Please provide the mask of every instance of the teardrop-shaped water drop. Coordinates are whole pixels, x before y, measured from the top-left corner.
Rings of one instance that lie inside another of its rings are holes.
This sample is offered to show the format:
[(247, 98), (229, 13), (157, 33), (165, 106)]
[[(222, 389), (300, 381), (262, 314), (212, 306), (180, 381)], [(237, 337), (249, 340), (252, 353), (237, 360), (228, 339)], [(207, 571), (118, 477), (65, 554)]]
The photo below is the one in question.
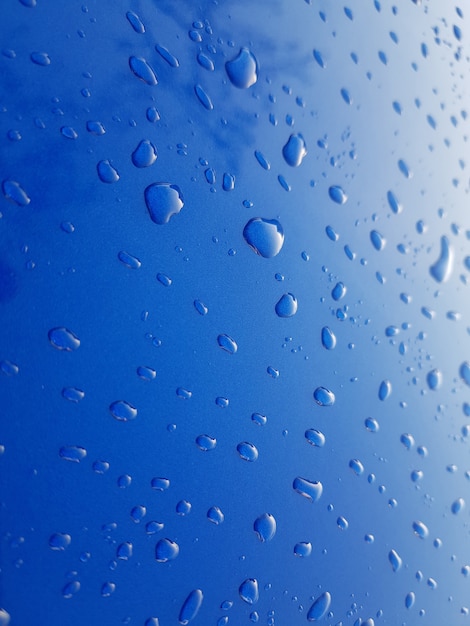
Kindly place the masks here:
[(439, 259), (430, 267), (430, 274), (438, 283), (445, 282), (449, 279), (453, 269), (454, 255), (453, 249), (450, 244), (449, 240), (446, 236), (442, 236), (440, 242), (441, 247)]
[(282, 318), (286, 318), (291, 317), (295, 315), (298, 307), (297, 300), (292, 293), (285, 293), (278, 301), (275, 306), (275, 311), (278, 316)]
[(4, 195), (6, 199), (11, 201), (20, 206), (26, 206), (30, 203), (30, 199), (27, 194), (18, 182), (11, 180), (4, 180), (2, 183), (2, 190)]
[(114, 183), (118, 181), (120, 177), (117, 169), (113, 166), (109, 160), (101, 160), (97, 165), (97, 169), (98, 175), (101, 181), (105, 183), (110, 184)]
[(258, 66), (256, 58), (252, 52), (247, 47), (242, 47), (235, 58), (226, 62), (225, 67), (228, 76), (232, 84), (238, 88), (242, 89), (246, 89), (256, 83), (258, 76)]
[(299, 167), (303, 159), (307, 154), (307, 150), (305, 140), (301, 134), (291, 134), (287, 142), (282, 149), (282, 153), (286, 163), (292, 167)]
[(132, 154), (132, 161), (135, 166), (139, 168), (143, 168), (151, 166), (155, 162), (157, 158), (157, 150), (154, 144), (149, 140), (141, 140), (140, 142)]

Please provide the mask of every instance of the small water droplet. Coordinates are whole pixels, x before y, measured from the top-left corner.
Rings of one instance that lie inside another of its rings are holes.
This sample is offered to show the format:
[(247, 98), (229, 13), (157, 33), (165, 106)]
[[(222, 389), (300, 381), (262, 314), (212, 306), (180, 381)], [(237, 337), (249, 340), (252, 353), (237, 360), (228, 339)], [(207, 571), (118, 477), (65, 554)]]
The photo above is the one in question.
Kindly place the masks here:
[(438, 369), (434, 369), (428, 372), (426, 380), (429, 388), (434, 391), (440, 388), (443, 379), (442, 372)]
[(383, 401), (387, 400), (390, 396), (392, 392), (392, 385), (390, 381), (388, 380), (383, 380), (380, 384), (378, 394), (379, 400)]
[(176, 395), (182, 399), (186, 400), (191, 398), (193, 393), (189, 390), (182, 387), (178, 387), (176, 390)]
[(401, 173), (408, 179), (412, 178), (413, 174), (407, 163), (402, 159), (401, 158), (398, 162), (398, 167)]
[(162, 273), (157, 273), (156, 278), (159, 283), (165, 287), (169, 287), (172, 283), (172, 279), (168, 276)]
[(237, 344), (234, 339), (229, 336), (225, 334), (221, 334), (217, 336), (217, 341), (220, 348), (232, 355), (236, 353), (238, 349)]
[(59, 457), (65, 460), (78, 463), (86, 457), (87, 453), (86, 449), (80, 446), (65, 446), (59, 449)]
[(146, 111), (146, 117), (149, 122), (154, 123), (160, 120), (160, 114), (156, 107), (148, 107)]
[(71, 536), (66, 533), (55, 533), (50, 536), (49, 541), (49, 547), (53, 550), (59, 551), (63, 551), (70, 545), (71, 541)]
[(339, 236), (333, 228), (329, 224), (327, 227), (326, 225), (325, 231), (327, 235), (330, 240), (335, 242), (338, 241), (339, 237)]
[(134, 165), (139, 168), (143, 168), (151, 166), (155, 162), (157, 158), (157, 150), (154, 144), (149, 140), (141, 140), (140, 142), (133, 152), (131, 157)]
[(51, 60), (48, 54), (44, 52), (40, 52), (36, 51), (31, 53), (30, 57), (32, 62), (40, 66), (46, 66), (50, 65), (51, 61)]
[(217, 442), (216, 438), (213, 437), (206, 434), (203, 434), (196, 437), (196, 444), (201, 451), (209, 451), (215, 449)]
[(303, 159), (307, 154), (307, 149), (305, 141), (301, 134), (291, 134), (287, 142), (282, 149), (282, 153), (286, 163), (292, 167), (299, 167)]
[(135, 76), (148, 85), (153, 86), (158, 84), (158, 80), (155, 72), (151, 65), (142, 57), (131, 56), (129, 59), (129, 65), (131, 70)]
[(375, 230), (370, 231), (370, 239), (373, 246), (377, 251), (380, 251), (385, 247), (386, 241), (382, 234)]
[(136, 33), (141, 34), (145, 33), (145, 27), (142, 21), (138, 15), (132, 11), (127, 11), (126, 16), (130, 24)]
[(97, 121), (93, 121), (89, 120), (91, 121), (87, 121), (86, 126), (87, 131), (92, 134), (99, 136), (104, 135), (106, 132), (104, 125), (101, 122)]
[(297, 300), (292, 293), (286, 293), (278, 301), (275, 306), (275, 311), (278, 316), (282, 318), (286, 318), (291, 317), (295, 315), (298, 307)]
[(156, 50), (165, 61), (173, 68), (178, 68), (180, 64), (178, 59), (165, 47), (159, 44), (158, 43), (155, 47)]
[(308, 621), (318, 621), (322, 619), (327, 613), (329, 609), (331, 602), (331, 594), (326, 591), (316, 598), (309, 610), (307, 616)]
[(14, 376), (18, 374), (19, 373), (19, 369), (18, 365), (9, 360), (3, 360), (1, 361), (0, 362), (0, 371), (4, 374), (8, 376)]
[(109, 407), (109, 410), (112, 416), (117, 420), (126, 422), (135, 419), (137, 416), (137, 409), (125, 400), (114, 401)]
[(388, 558), (394, 572), (397, 572), (402, 566), (402, 560), (401, 558), (396, 551), (392, 549), (389, 553)]
[(250, 605), (254, 604), (259, 600), (259, 595), (258, 580), (251, 578), (246, 580), (239, 586), (239, 594), (241, 599), (245, 602)]
[(255, 84), (258, 78), (258, 66), (256, 58), (252, 52), (247, 47), (242, 47), (235, 58), (226, 62), (225, 66), (226, 72), (232, 84), (236, 87), (242, 89), (246, 89)]
[(413, 606), (415, 602), (415, 596), (414, 592), (410, 592), (406, 595), (405, 600), (405, 606), (407, 609), (411, 609)]
[(11, 201), (20, 206), (26, 206), (30, 203), (30, 199), (27, 194), (17, 181), (10, 180), (4, 180), (2, 183), (2, 190), (4, 195), (6, 199)]
[(393, 191), (389, 190), (387, 193), (387, 200), (392, 211), (396, 214), (400, 213), (404, 209), (396, 196)]
[(305, 431), (305, 437), (309, 444), (316, 447), (324, 447), (326, 440), (325, 435), (321, 431), (314, 429), (309, 429)]
[(210, 97), (204, 89), (200, 84), (196, 84), (194, 88), (195, 93), (198, 99), (203, 106), (208, 110), (213, 110), (214, 106)]
[(190, 502), (186, 500), (182, 500), (177, 503), (176, 508), (176, 513), (179, 515), (184, 516), (188, 515), (191, 511), (192, 506)]
[(197, 56), (197, 60), (200, 66), (209, 71), (214, 71), (215, 67), (213, 62), (212, 59), (202, 52), (198, 52), (200, 53)]
[(117, 170), (111, 163), (109, 160), (103, 160), (98, 162), (97, 167), (97, 172), (99, 177), (101, 181), (105, 183), (110, 184), (117, 182), (121, 178)]
[(192, 590), (185, 600), (181, 608), (179, 615), (179, 622), (184, 626), (186, 626), (189, 622), (195, 618), (202, 604), (204, 598), (203, 593), (201, 589)]
[(461, 364), (461, 365), (459, 369), (459, 374), (462, 379), (465, 383), (466, 385), (470, 386), (470, 364), (467, 360)]
[(172, 560), (176, 559), (179, 553), (179, 547), (177, 543), (167, 538), (165, 538), (158, 541), (155, 548), (155, 558), (157, 562), (161, 563), (165, 563)]
[(341, 516), (339, 516), (336, 521), (338, 528), (343, 531), (348, 529), (349, 525), (349, 523), (345, 517)]
[(415, 445), (415, 441), (413, 436), (411, 434), (405, 433), (401, 435), (400, 440), (403, 445), (408, 449), (410, 449)]
[(64, 598), (69, 599), (73, 597), (80, 589), (80, 582), (76, 580), (75, 580), (68, 583), (63, 587), (62, 592)]
[(48, 333), (49, 343), (58, 350), (70, 352), (78, 349), (80, 345), (80, 339), (70, 330), (64, 327), (58, 327), (51, 329)]
[(223, 176), (223, 187), (224, 191), (233, 191), (235, 187), (235, 176), (232, 174), (228, 173), (224, 173)]
[(378, 421), (373, 418), (369, 417), (365, 419), (365, 426), (369, 432), (373, 432), (374, 433), (378, 432), (379, 428), (379, 424)]
[(262, 152), (258, 150), (255, 150), (254, 153), (256, 159), (261, 166), (261, 167), (267, 171), (269, 171), (271, 167), (270, 163)]
[(197, 300), (194, 300), (193, 304), (197, 312), (202, 316), (206, 315), (208, 312), (208, 308), (202, 301), (195, 299)]
[(144, 193), (145, 197), (145, 201), (152, 221), (160, 225), (168, 223), (171, 217), (179, 213), (184, 205), (183, 197), (180, 189), (178, 186), (168, 183), (159, 182), (151, 184), (146, 188)]
[(114, 592), (116, 588), (116, 587), (115, 583), (111, 582), (106, 582), (102, 585), (101, 590), (101, 596), (104, 597), (110, 597)]
[(224, 520), (224, 515), (220, 508), (216, 506), (212, 506), (207, 512), (207, 517), (212, 523), (216, 525), (220, 525)]
[(284, 242), (284, 232), (280, 223), (274, 219), (266, 219), (258, 217), (250, 220), (245, 226), (243, 232), (243, 237), (252, 250), (257, 254), (265, 258), (271, 258), (279, 254)]
[(258, 458), (258, 450), (254, 444), (247, 442), (242, 442), (237, 445), (237, 451), (241, 459), (250, 462), (255, 462)]
[(316, 403), (320, 406), (333, 406), (335, 402), (335, 397), (334, 393), (330, 390), (326, 388), (321, 386), (316, 388), (313, 394), (314, 399)]
[(314, 49), (313, 51), (313, 55), (315, 60), (322, 69), (325, 69), (326, 67), (326, 62), (319, 50)]
[(168, 489), (170, 485), (170, 481), (168, 478), (162, 477), (154, 477), (151, 481), (151, 487), (156, 490), (162, 492)]
[(323, 487), (321, 482), (317, 481), (311, 481), (307, 479), (300, 477), (296, 477), (293, 482), (293, 489), (298, 493), (309, 500), (314, 504), (321, 496), (323, 491)]
[(334, 201), (335, 203), (340, 204), (345, 204), (348, 198), (342, 187), (338, 185), (333, 185), (335, 186), (330, 186), (328, 191), (330, 199)]
[(449, 240), (446, 236), (442, 236), (440, 241), (441, 249), (439, 258), (430, 268), (430, 274), (438, 283), (445, 282), (449, 279), (453, 269), (454, 255), (453, 249), (450, 244)]
[(273, 515), (265, 513), (256, 519), (253, 526), (254, 530), (258, 537), (261, 542), (267, 542), (271, 540), (274, 536), (276, 532), (276, 521)]

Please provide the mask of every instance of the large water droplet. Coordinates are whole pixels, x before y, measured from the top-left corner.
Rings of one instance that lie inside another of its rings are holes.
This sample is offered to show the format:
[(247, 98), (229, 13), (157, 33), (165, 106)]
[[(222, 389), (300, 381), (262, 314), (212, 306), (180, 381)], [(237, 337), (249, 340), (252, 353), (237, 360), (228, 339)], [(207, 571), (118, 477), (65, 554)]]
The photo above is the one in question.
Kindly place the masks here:
[(385, 247), (386, 241), (382, 234), (375, 230), (370, 231), (370, 239), (373, 246), (377, 251), (380, 251)]
[(249, 604), (254, 604), (259, 600), (259, 595), (258, 580), (251, 578), (246, 580), (239, 586), (239, 594), (242, 600)]
[(461, 365), (459, 369), (459, 374), (463, 381), (469, 386), (470, 386), (470, 364), (467, 360), (461, 364)]
[(141, 34), (145, 33), (145, 27), (139, 16), (135, 13), (131, 11), (126, 12), (126, 16), (129, 22), (136, 33)]
[(209, 509), (207, 513), (207, 517), (212, 523), (216, 525), (220, 525), (224, 520), (224, 515), (222, 511), (219, 507), (215, 506), (214, 506)]
[(387, 400), (391, 394), (392, 390), (392, 385), (390, 381), (388, 380), (383, 380), (380, 384), (378, 394), (379, 400), (383, 401)]
[(330, 350), (334, 349), (336, 345), (336, 337), (329, 327), (326, 326), (322, 328), (321, 334), (321, 338), (322, 344), (325, 349)]
[(102, 182), (110, 184), (114, 183), (118, 181), (120, 177), (117, 169), (113, 166), (109, 160), (103, 160), (98, 162), (97, 167), (97, 172), (99, 177)]
[(276, 521), (273, 515), (265, 513), (257, 518), (254, 523), (253, 527), (258, 537), (261, 542), (267, 542), (271, 540), (274, 536), (276, 532)]
[(59, 449), (59, 457), (65, 460), (78, 463), (86, 457), (87, 453), (86, 449), (80, 446), (70, 446), (65, 446)]
[(308, 499), (313, 503), (317, 501), (321, 497), (323, 489), (322, 483), (318, 481), (311, 481), (301, 477), (296, 477), (293, 482), (293, 487), (295, 491), (304, 497)]
[(296, 297), (291, 293), (286, 293), (278, 301), (275, 306), (275, 312), (279, 317), (284, 318), (292, 317), (297, 311), (298, 306)]
[(179, 552), (179, 547), (177, 543), (167, 538), (165, 538), (158, 541), (155, 548), (155, 558), (157, 562), (164, 563), (173, 560), (178, 556)]
[(413, 530), (416, 536), (422, 539), (424, 539), (428, 537), (429, 533), (428, 527), (422, 522), (420, 521), (414, 521), (412, 525)]
[(284, 242), (284, 233), (281, 225), (276, 219), (266, 219), (258, 217), (250, 220), (245, 226), (243, 232), (244, 239), (253, 251), (257, 254), (265, 258), (271, 258), (277, 255), (280, 251)]
[(78, 349), (80, 345), (80, 339), (70, 330), (64, 327), (58, 327), (51, 329), (48, 333), (48, 337), (50, 342), (52, 346), (59, 350), (70, 352)]
[(49, 541), (49, 546), (52, 550), (63, 551), (70, 545), (71, 541), (71, 536), (66, 533), (55, 533), (50, 536)]
[(237, 342), (236, 344), (235, 340), (228, 335), (224, 334), (220, 334), (217, 338), (217, 341), (220, 348), (232, 355), (236, 353), (238, 349)]
[(298, 542), (294, 547), (294, 555), (298, 557), (303, 558), (310, 556), (312, 551), (312, 544), (309, 542)]
[(146, 188), (144, 193), (145, 197), (145, 201), (152, 221), (159, 225), (166, 224), (172, 216), (178, 214), (184, 206), (183, 196), (179, 187), (169, 183), (160, 182), (151, 184)]
[(329, 592), (325, 592), (316, 598), (309, 610), (306, 618), (310, 621), (319, 621), (325, 616), (329, 609), (331, 602), (331, 596)]
[(449, 240), (446, 236), (442, 236), (440, 242), (441, 246), (440, 255), (436, 262), (430, 267), (430, 274), (439, 283), (447, 281), (449, 279), (453, 269), (454, 255), (453, 249), (450, 244)]
[(132, 557), (133, 549), (133, 544), (130, 542), (122, 542), (118, 547), (116, 551), (116, 558), (120, 559), (121, 560), (128, 560)]
[(27, 194), (17, 181), (10, 180), (4, 180), (2, 183), (2, 190), (4, 195), (6, 199), (11, 201), (20, 206), (26, 206), (30, 203), (30, 199)]
[(464, 508), (465, 506), (465, 502), (463, 498), (458, 498), (452, 503), (451, 508), (451, 512), (455, 515), (459, 514)]
[(158, 80), (156, 74), (154, 70), (151, 66), (143, 57), (139, 57), (131, 56), (129, 59), (129, 65), (134, 75), (148, 85), (153, 86), (158, 84)]
[(316, 403), (320, 406), (330, 406), (334, 405), (335, 401), (335, 397), (334, 393), (330, 390), (324, 387), (319, 387), (314, 390), (313, 396)]
[(347, 289), (343, 282), (338, 282), (334, 287), (331, 292), (332, 298), (336, 301), (342, 299), (345, 295), (347, 291)]
[(149, 167), (156, 161), (157, 157), (157, 150), (154, 144), (149, 140), (142, 140), (138, 145), (132, 154), (132, 161), (135, 166), (140, 168)]
[(443, 378), (442, 373), (439, 369), (434, 369), (427, 373), (427, 384), (431, 390), (437, 390), (441, 386)]
[(125, 400), (120, 400), (112, 403), (109, 407), (110, 412), (113, 417), (117, 420), (126, 422), (135, 419), (137, 416), (137, 409)]
[(241, 459), (250, 462), (255, 462), (258, 458), (258, 450), (254, 444), (247, 442), (242, 442), (237, 445), (237, 451)]
[(406, 595), (405, 600), (405, 606), (407, 609), (411, 609), (413, 606), (415, 602), (415, 596), (414, 592), (410, 592)]
[(338, 185), (333, 185), (335, 186), (330, 186), (328, 190), (329, 196), (334, 202), (338, 204), (345, 204), (348, 198), (342, 187)]
[(226, 62), (225, 67), (228, 76), (232, 84), (238, 88), (245, 89), (257, 82), (258, 66), (256, 58), (248, 48), (242, 47), (235, 58)]
[(282, 149), (283, 156), (287, 164), (293, 167), (297, 167), (301, 164), (303, 159), (307, 154), (307, 149), (305, 141), (301, 134), (291, 134), (287, 142)]
[(179, 622), (184, 626), (186, 626), (189, 622), (195, 618), (202, 604), (204, 598), (203, 593), (201, 589), (192, 590), (185, 600), (181, 608), (179, 615)]
[(325, 443), (326, 439), (324, 434), (320, 431), (315, 429), (309, 429), (305, 431), (305, 437), (308, 442), (313, 446), (318, 447), (323, 447)]
[(401, 558), (396, 551), (392, 549), (389, 553), (388, 558), (394, 572), (397, 572), (402, 566), (402, 560)]

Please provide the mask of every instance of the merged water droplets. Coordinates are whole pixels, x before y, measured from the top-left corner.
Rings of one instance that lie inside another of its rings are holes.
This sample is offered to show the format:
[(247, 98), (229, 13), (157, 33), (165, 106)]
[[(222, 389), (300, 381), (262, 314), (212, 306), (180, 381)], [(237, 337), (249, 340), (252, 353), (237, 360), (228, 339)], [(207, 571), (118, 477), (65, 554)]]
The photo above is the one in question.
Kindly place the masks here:
[(246, 89), (256, 83), (258, 76), (258, 66), (256, 58), (252, 52), (247, 47), (242, 47), (236, 57), (226, 62), (225, 66), (226, 72), (232, 84), (238, 88), (242, 89)]
[(265, 258), (271, 258), (279, 254), (284, 242), (284, 232), (280, 222), (275, 219), (268, 219), (257, 217), (250, 220), (245, 226), (243, 232), (243, 237), (252, 250), (257, 254)]
[(178, 186), (168, 183), (160, 182), (149, 185), (144, 191), (145, 200), (150, 216), (153, 222), (160, 225), (168, 223), (171, 217), (179, 213), (184, 205), (182, 193)]
[(442, 236), (440, 242), (441, 249), (439, 257), (435, 263), (431, 265), (429, 270), (432, 277), (439, 283), (446, 282), (450, 277), (453, 269), (454, 255), (453, 249), (450, 244), (449, 240), (446, 236)]
[(282, 153), (286, 163), (292, 167), (299, 167), (303, 159), (307, 154), (307, 149), (305, 141), (301, 134), (291, 134), (287, 142), (282, 149)]
[(80, 340), (74, 332), (64, 327), (56, 327), (51, 329), (48, 333), (49, 342), (50, 342), (52, 346), (59, 350), (69, 352), (77, 350), (80, 345)]

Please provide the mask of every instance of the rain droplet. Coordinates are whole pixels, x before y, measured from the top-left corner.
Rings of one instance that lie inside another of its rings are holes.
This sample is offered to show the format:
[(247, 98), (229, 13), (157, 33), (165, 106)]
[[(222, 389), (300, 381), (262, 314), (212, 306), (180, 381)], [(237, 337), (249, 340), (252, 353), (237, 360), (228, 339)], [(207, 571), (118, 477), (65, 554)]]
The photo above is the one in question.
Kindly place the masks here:
[(32, 52), (30, 56), (32, 62), (40, 66), (46, 66), (50, 65), (51, 61), (49, 56), (48, 54), (44, 52), (40, 52), (36, 51), (37, 52)]
[(298, 542), (294, 547), (294, 555), (298, 557), (303, 558), (310, 556), (312, 551), (312, 546), (310, 542)]
[(429, 533), (428, 527), (422, 522), (420, 521), (414, 521), (412, 525), (413, 530), (416, 536), (422, 539), (424, 539), (428, 537)]
[(258, 580), (251, 578), (246, 580), (239, 586), (239, 594), (242, 600), (251, 605), (256, 603), (259, 598)]
[(201, 589), (192, 590), (185, 600), (181, 608), (179, 615), (179, 622), (184, 626), (186, 626), (189, 622), (195, 618), (202, 604), (204, 598), (203, 593)]
[(118, 254), (118, 259), (125, 265), (131, 269), (139, 269), (141, 266), (141, 261), (136, 257), (124, 251), (120, 251)]
[(360, 460), (356, 459), (351, 459), (349, 463), (349, 468), (358, 476), (362, 475), (364, 471), (364, 467)]
[(335, 401), (335, 397), (334, 393), (330, 390), (324, 387), (319, 387), (314, 390), (313, 396), (316, 403), (320, 406), (330, 406), (334, 405)]
[(214, 506), (209, 509), (207, 513), (207, 517), (212, 523), (216, 525), (220, 525), (224, 520), (224, 515), (220, 508), (216, 506)]
[(177, 543), (167, 538), (165, 538), (158, 541), (155, 548), (155, 558), (157, 562), (164, 563), (176, 559), (179, 553), (179, 547)]
[(441, 249), (439, 258), (434, 264), (430, 266), (430, 274), (438, 283), (445, 282), (449, 279), (453, 269), (454, 255), (453, 249), (450, 244), (449, 240), (446, 236), (442, 236), (440, 241)]
[(124, 542), (119, 545), (116, 551), (116, 558), (120, 559), (121, 560), (127, 560), (131, 558), (132, 556), (133, 550), (133, 546), (131, 542)]
[(385, 246), (386, 242), (385, 238), (379, 232), (373, 229), (370, 233), (370, 239), (373, 246), (377, 251), (381, 251)]
[(333, 350), (336, 345), (336, 337), (329, 327), (326, 326), (322, 328), (321, 335), (321, 339), (323, 347), (328, 350)]
[(267, 171), (269, 171), (271, 167), (270, 163), (264, 155), (263, 153), (258, 150), (255, 150), (254, 154), (256, 159), (261, 166), (261, 167)]
[(225, 66), (226, 72), (232, 84), (238, 88), (242, 89), (246, 89), (256, 83), (258, 76), (258, 66), (256, 58), (252, 52), (247, 47), (242, 47), (235, 58), (226, 62)]
[(125, 400), (120, 400), (112, 403), (109, 407), (110, 413), (116, 420), (126, 422), (135, 419), (137, 416), (137, 409)]
[(316, 598), (309, 610), (307, 616), (308, 621), (318, 621), (322, 619), (328, 611), (331, 603), (331, 596), (329, 592), (325, 592)]
[(451, 512), (455, 515), (459, 514), (464, 508), (465, 506), (465, 502), (463, 498), (458, 498), (452, 503), (451, 508)]
[(387, 193), (387, 200), (392, 211), (396, 214), (400, 213), (404, 209), (396, 196), (393, 191), (389, 190)]
[(70, 545), (71, 541), (71, 536), (66, 533), (55, 533), (50, 536), (49, 541), (49, 547), (53, 550), (59, 551), (63, 551)]
[(388, 380), (383, 380), (380, 384), (378, 394), (379, 400), (383, 401), (387, 400), (390, 396), (392, 392), (392, 385), (390, 381)]
[(266, 219), (258, 217), (250, 220), (245, 226), (243, 232), (243, 237), (252, 250), (257, 254), (265, 258), (271, 258), (277, 255), (280, 251), (284, 242), (284, 232), (280, 223), (274, 219)]
[(336, 301), (340, 300), (341, 299), (345, 296), (347, 289), (343, 282), (338, 282), (334, 287), (331, 292), (332, 298)]
[(374, 433), (379, 431), (379, 425), (378, 421), (373, 418), (369, 417), (365, 419), (365, 426), (369, 431)]
[(223, 176), (223, 189), (226, 191), (232, 191), (235, 187), (235, 176), (232, 174), (228, 173), (224, 173)]
[(197, 97), (202, 105), (208, 110), (213, 110), (214, 106), (210, 97), (209, 96), (200, 84), (196, 84), (194, 88)]
[(114, 183), (118, 181), (120, 177), (118, 171), (111, 164), (110, 160), (103, 160), (97, 163), (97, 172), (99, 177), (102, 182), (110, 184)]
[(304, 157), (307, 155), (307, 149), (305, 141), (301, 134), (291, 134), (287, 142), (282, 149), (283, 156), (287, 164), (293, 167), (300, 166)]
[(80, 589), (80, 582), (76, 580), (75, 580), (68, 583), (63, 587), (62, 592), (64, 598), (69, 599), (73, 597)]
[(69, 461), (78, 463), (86, 457), (87, 453), (86, 449), (80, 446), (65, 446), (59, 449), (59, 454), (60, 458)]
[(314, 59), (315, 59), (319, 66), (323, 69), (327, 68), (326, 67), (326, 62), (323, 57), (319, 50), (314, 49), (313, 52)]
[(402, 158), (398, 162), (398, 167), (401, 173), (408, 179), (412, 178), (413, 174), (408, 165)]
[(141, 34), (145, 33), (145, 27), (139, 16), (135, 13), (131, 11), (126, 12), (126, 16), (129, 22), (136, 33)]
[(292, 293), (285, 293), (278, 301), (275, 306), (275, 311), (278, 316), (282, 318), (286, 318), (291, 317), (295, 315), (298, 307), (297, 300)]
[(267, 542), (271, 540), (274, 536), (276, 532), (276, 521), (273, 515), (265, 513), (256, 519), (253, 526), (254, 530), (258, 537), (261, 542)]
[(217, 341), (220, 348), (232, 355), (236, 353), (238, 349), (237, 344), (234, 339), (229, 336), (225, 334), (221, 334), (217, 336)]
[(62, 397), (72, 402), (77, 403), (81, 401), (85, 396), (85, 392), (77, 388), (73, 387), (67, 387), (62, 389)]
[(178, 68), (180, 64), (178, 59), (165, 47), (158, 44), (155, 47), (156, 50), (160, 55), (170, 66), (174, 68)]
[(210, 436), (205, 434), (203, 434), (196, 437), (196, 444), (201, 451), (209, 451), (215, 449), (217, 442), (216, 438)]
[(427, 373), (427, 381), (428, 387), (432, 390), (437, 390), (441, 386), (443, 378), (442, 373), (439, 369), (434, 369)]
[(326, 440), (325, 435), (321, 431), (314, 429), (309, 429), (305, 431), (305, 437), (308, 442), (313, 446), (318, 447), (324, 447)]
[(129, 65), (134, 75), (148, 85), (153, 86), (158, 84), (158, 80), (156, 74), (154, 70), (151, 66), (143, 57), (139, 57), (131, 56), (129, 59)]
[(469, 386), (470, 386), (470, 364), (467, 360), (461, 364), (461, 365), (459, 369), (459, 374), (463, 381)]
[(208, 312), (208, 308), (202, 301), (198, 300), (194, 300), (193, 304), (197, 312), (202, 316), (206, 315)]
[(405, 600), (405, 606), (407, 609), (411, 609), (413, 606), (415, 602), (415, 596), (414, 592), (410, 592), (406, 595)]
[(401, 568), (402, 564), (402, 560), (401, 558), (395, 550), (391, 550), (389, 553), (388, 558), (394, 572), (396, 572)]
[(334, 186), (330, 186), (328, 192), (330, 197), (335, 203), (340, 204), (345, 204), (348, 198), (341, 186), (335, 185)]
[(140, 142), (132, 154), (132, 161), (135, 166), (139, 168), (149, 167), (156, 161), (157, 157), (157, 150), (154, 144), (149, 140), (141, 140)]
[(4, 180), (2, 184), (2, 190), (4, 195), (6, 199), (11, 201), (20, 206), (26, 206), (30, 203), (30, 199), (27, 194), (17, 181), (10, 180)]
[(321, 497), (323, 489), (322, 483), (318, 481), (311, 481), (301, 477), (296, 477), (293, 482), (293, 488), (297, 493), (310, 500), (313, 504)]
[(52, 346), (59, 350), (70, 352), (78, 349), (80, 345), (80, 339), (70, 330), (64, 327), (57, 327), (49, 330), (48, 335), (49, 340)]
[(168, 223), (171, 217), (179, 213), (184, 205), (183, 197), (180, 188), (176, 185), (160, 182), (151, 184), (146, 188), (144, 193), (145, 197), (145, 201), (152, 221), (160, 225)]
[(258, 458), (258, 451), (254, 444), (247, 442), (242, 442), (237, 445), (237, 451), (241, 459), (250, 462), (255, 462)]

